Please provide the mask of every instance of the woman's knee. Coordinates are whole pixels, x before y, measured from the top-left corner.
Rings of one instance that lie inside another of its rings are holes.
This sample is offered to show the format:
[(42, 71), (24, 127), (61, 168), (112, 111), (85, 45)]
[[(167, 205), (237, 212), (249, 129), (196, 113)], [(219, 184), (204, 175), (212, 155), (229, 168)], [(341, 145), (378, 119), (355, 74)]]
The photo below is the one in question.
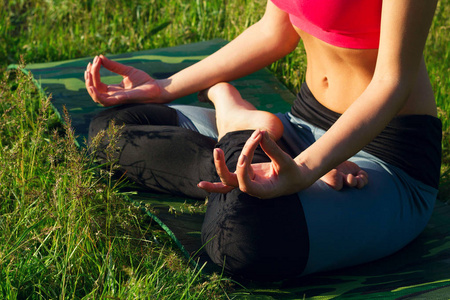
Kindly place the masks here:
[(226, 195), (211, 195), (202, 230), (202, 237), (205, 248), (211, 259), (215, 263), (234, 275), (261, 281), (272, 281), (295, 276), (301, 274), (306, 264), (309, 252), (309, 242), (306, 223), (299, 199), (296, 195), (287, 196), (268, 200), (257, 199), (243, 193), (236, 189)]

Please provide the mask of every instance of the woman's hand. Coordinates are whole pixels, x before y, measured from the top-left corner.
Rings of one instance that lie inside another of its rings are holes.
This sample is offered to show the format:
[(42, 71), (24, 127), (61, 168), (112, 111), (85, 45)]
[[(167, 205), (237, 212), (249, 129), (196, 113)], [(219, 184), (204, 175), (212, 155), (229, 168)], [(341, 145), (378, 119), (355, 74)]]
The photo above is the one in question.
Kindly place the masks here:
[[(226, 193), (235, 188), (239, 188), (242, 191), (258, 198), (272, 198), (297, 192), (313, 183), (303, 179), (302, 169), (294, 161), (291, 157), (282, 150), (278, 146), (269, 136), (267, 132), (262, 132), (257, 129), (247, 141), (239, 158), (235, 173), (230, 173), (226, 165), (222, 149), (214, 149), (214, 160), (216, 168), (221, 180), (221, 183), (200, 182), (198, 186), (203, 189), (209, 192), (222, 193)], [(272, 162), (251, 164), (254, 152), (259, 143)]]
[[(89, 63), (85, 72), (85, 82), (87, 91), (94, 101), (105, 106), (111, 106), (120, 104), (131, 103), (164, 102), (158, 101), (161, 91), (157, 81), (141, 70), (112, 61), (103, 56), (98, 56), (94, 58), (93, 64)], [(107, 69), (122, 76), (123, 78), (122, 82), (118, 84), (108, 85), (102, 82), (100, 78), (100, 69), (102, 65)]]
[[(227, 168), (223, 151), (219, 148), (214, 149), (214, 162), (221, 182), (212, 183), (203, 181), (198, 184), (199, 187), (209, 192), (220, 193), (226, 193), (236, 188), (255, 197), (266, 199), (295, 193), (306, 188), (315, 182), (310, 170), (305, 166), (300, 166), (287, 154), (268, 136), (267, 132), (263, 132), (256, 130), (245, 144), (237, 164), (236, 170), (233, 174)], [(339, 190), (346, 186), (360, 188), (364, 187), (368, 182), (368, 174), (352, 162), (346, 161), (326, 174), (321, 179), (334, 189)], [(263, 150), (270, 158), (272, 162), (251, 164), (254, 152), (256, 148), (260, 144)]]
[(353, 187), (360, 189), (368, 184), (368, 174), (363, 170), (356, 164), (349, 161), (345, 161), (333, 169), (323, 176), (322, 175), (321, 180), (328, 184), (328, 185), (336, 190), (341, 190), (344, 186)]

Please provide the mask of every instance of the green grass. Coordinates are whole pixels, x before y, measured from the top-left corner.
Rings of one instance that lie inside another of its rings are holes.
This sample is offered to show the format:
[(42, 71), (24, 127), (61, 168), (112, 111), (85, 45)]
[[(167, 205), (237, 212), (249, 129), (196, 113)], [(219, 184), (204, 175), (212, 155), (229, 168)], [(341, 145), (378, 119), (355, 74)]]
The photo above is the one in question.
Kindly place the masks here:
[[(96, 55), (100, 53), (119, 53), (171, 46), (217, 38), (232, 39), (261, 16), (265, 7), (265, 1), (193, 1), (55, 0), (18, 0), (0, 2), (0, 266), (0, 298), (9, 299), (66, 299), (137, 299), (141, 298), (178, 299), (186, 298), (201, 299), (225, 297), (231, 283), (218, 275), (207, 276), (191, 268), (165, 234), (140, 210), (127, 202), (111, 178), (111, 170), (101, 170), (96, 167), (90, 154), (77, 148), (68, 119), (63, 126), (52, 112), (48, 99), (37, 91), (31, 79), (21, 72), (6, 71), (7, 64), (20, 62), (21, 55), (26, 63), (55, 61)], [(440, 198), (448, 200), (450, 181), (447, 170), (450, 164), (449, 95), (449, 0), (441, 0), (425, 51), (425, 55), (444, 128), (443, 175)], [(304, 77), (305, 57), (300, 46), (294, 53), (272, 65), (270, 70), (295, 93)]]
[[(58, 298), (93, 299), (112, 297), (119, 299), (155, 298), (168, 299), (181, 299), (185, 298), (202, 299), (216, 295), (223, 285), (220, 276), (203, 276), (200, 271), (190, 268), (187, 262), (181, 259), (168, 237), (158, 228), (152, 225), (151, 220), (137, 208), (129, 204), (117, 190), (117, 182), (111, 180), (112, 163), (101, 169), (97, 167), (87, 150), (79, 151), (68, 118), (62, 127), (51, 112), (49, 100), (39, 95), (31, 78), (21, 72), (4, 73), (0, 93), (0, 112), (2, 116), (0, 123), (1, 144), (0, 161), (0, 270), (0, 299), (21, 299), (32, 298), (54, 299)], [(104, 134), (117, 135), (117, 128), (112, 128)], [(114, 142), (109, 146), (114, 149)]]

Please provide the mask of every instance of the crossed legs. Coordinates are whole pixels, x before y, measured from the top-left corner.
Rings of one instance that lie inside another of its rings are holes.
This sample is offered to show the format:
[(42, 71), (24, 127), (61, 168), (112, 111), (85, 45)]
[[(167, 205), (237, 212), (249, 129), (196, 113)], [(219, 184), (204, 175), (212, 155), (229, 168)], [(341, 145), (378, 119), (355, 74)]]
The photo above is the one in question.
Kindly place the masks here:
[[(279, 118), (269, 112), (257, 110), (252, 104), (242, 98), (240, 94), (235, 87), (227, 83), (219, 83), (199, 94), (199, 101), (211, 101), (215, 107), (216, 113), (216, 121), (218, 132), (219, 140), (228, 133), (245, 130), (254, 130), (259, 129), (268, 132), (270, 137), (274, 140), (280, 139), (283, 134), (283, 125)], [(368, 183), (368, 175), (355, 164), (349, 161), (345, 161), (323, 176), (321, 180), (325, 182), (330, 186), (337, 190), (341, 189), (344, 186), (356, 187), (361, 188)]]

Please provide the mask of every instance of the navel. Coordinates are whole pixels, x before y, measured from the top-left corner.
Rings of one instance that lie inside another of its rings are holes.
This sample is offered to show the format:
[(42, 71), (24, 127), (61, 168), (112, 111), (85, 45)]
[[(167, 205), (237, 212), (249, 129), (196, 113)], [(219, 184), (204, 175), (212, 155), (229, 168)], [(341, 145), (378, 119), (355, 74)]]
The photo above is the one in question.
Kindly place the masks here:
[(324, 88), (328, 88), (329, 84), (328, 79), (325, 75), (325, 77), (323, 77), (322, 81), (322, 85)]

